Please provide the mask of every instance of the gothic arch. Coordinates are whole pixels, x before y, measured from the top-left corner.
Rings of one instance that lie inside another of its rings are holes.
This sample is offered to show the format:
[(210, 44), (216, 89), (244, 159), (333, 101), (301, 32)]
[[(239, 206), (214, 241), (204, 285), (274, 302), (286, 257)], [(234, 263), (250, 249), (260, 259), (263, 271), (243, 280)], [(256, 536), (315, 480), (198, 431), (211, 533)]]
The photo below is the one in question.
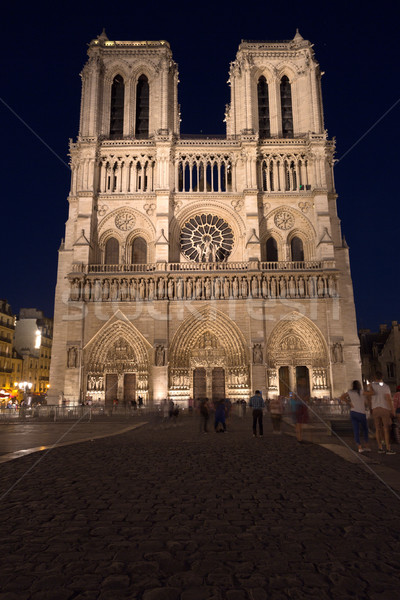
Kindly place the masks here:
[[(282, 248), (284, 243), (290, 244), (291, 239), (296, 236), (300, 238), (303, 242), (304, 253), (306, 261), (314, 259), (316, 252), (316, 232), (310, 220), (299, 211), (288, 206), (282, 205), (269, 213), (263, 221), (262, 228), (265, 232), (265, 242), (268, 235), (278, 236), (282, 241)], [(275, 216), (281, 212), (286, 212), (293, 216), (293, 225), (286, 230), (278, 228), (275, 222)]]
[[(115, 231), (119, 231), (115, 225), (115, 219), (120, 215), (127, 214), (133, 217), (134, 221), (132, 228), (128, 230), (128, 235), (131, 235), (131, 229), (141, 229), (145, 231), (151, 232), (154, 240), (155, 234), (155, 230), (152, 222), (145, 214), (127, 206), (123, 206), (113, 211), (108, 214), (100, 221), (98, 227), (100, 241), (104, 233), (107, 229), (112, 229)], [(120, 234), (124, 237), (126, 237), (125, 231)], [(151, 235), (149, 232), (147, 235)]]
[(268, 340), (267, 347), (267, 356), (270, 367), (277, 367), (281, 365), (305, 365), (315, 367), (327, 367), (329, 363), (329, 354), (327, 345), (323, 335), (319, 329), (311, 320), (297, 312), (294, 311), (279, 321), (273, 330)]
[(85, 366), (87, 372), (105, 372), (114, 368), (118, 368), (118, 364), (110, 364), (110, 351), (120, 342), (124, 343), (129, 352), (125, 356), (125, 362), (130, 364), (131, 370), (142, 371), (147, 371), (149, 366), (149, 356), (150, 346), (136, 328), (129, 321), (119, 319), (108, 323), (88, 342), (84, 348)]
[(227, 315), (213, 308), (206, 307), (193, 314), (185, 320), (176, 332), (171, 343), (169, 355), (169, 362), (170, 368), (189, 368), (192, 351), (197, 347), (200, 339), (207, 331), (217, 338), (220, 347), (225, 356), (225, 366), (231, 368), (248, 366), (249, 362), (249, 354), (245, 339), (239, 328)]

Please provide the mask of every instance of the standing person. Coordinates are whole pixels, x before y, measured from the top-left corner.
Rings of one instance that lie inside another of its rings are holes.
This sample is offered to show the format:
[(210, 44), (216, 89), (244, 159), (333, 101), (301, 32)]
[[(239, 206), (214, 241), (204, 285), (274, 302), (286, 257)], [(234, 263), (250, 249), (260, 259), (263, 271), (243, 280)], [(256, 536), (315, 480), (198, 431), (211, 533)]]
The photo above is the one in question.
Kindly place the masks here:
[[(341, 402), (344, 403), (350, 404), (350, 416), (355, 440), (359, 453), (371, 451), (368, 445), (368, 428), (365, 403), (366, 403), (366, 396), (362, 390), (361, 382), (355, 380), (352, 384), (352, 389), (344, 393), (340, 398)], [(361, 427), (365, 444), (363, 448), (360, 441), (360, 427)]]
[(282, 434), (281, 428), (281, 424), (283, 411), (283, 404), (280, 396), (277, 395), (269, 400), (269, 410), (274, 434)]
[(382, 445), (384, 440), (386, 445), (386, 454), (391, 455), (395, 454), (390, 445), (390, 429), (392, 422), (392, 415), (395, 416), (393, 404), (389, 386), (383, 382), (382, 373), (377, 371), (375, 375), (375, 381), (369, 384), (369, 388), (367, 393), (370, 398), (372, 412), (372, 416), (374, 421), (376, 433), (376, 439), (378, 446), (378, 453), (385, 453)]
[(219, 400), (216, 406), (214, 428), (216, 433), (220, 431), (219, 426), (220, 424), (222, 427), (222, 432), (226, 433), (226, 410), (225, 401), (223, 400)]
[(201, 429), (204, 433), (208, 433), (207, 426), (209, 418), (209, 409), (208, 398), (202, 398), (200, 402), (200, 406), (199, 410), (201, 418)]
[(308, 402), (310, 397), (308, 388), (305, 377), (300, 377), (298, 381), (296, 394), (292, 394), (290, 403), (294, 424), (295, 422), (296, 435), (297, 441), (301, 443), (302, 441), (303, 425), (308, 423)]
[(263, 409), (265, 405), (261, 392), (259, 390), (255, 390), (255, 395), (250, 398), (250, 402), (249, 404), (252, 409), (253, 407), (253, 437), (257, 437), (257, 421), (259, 428), (259, 436), (262, 437), (263, 435)]

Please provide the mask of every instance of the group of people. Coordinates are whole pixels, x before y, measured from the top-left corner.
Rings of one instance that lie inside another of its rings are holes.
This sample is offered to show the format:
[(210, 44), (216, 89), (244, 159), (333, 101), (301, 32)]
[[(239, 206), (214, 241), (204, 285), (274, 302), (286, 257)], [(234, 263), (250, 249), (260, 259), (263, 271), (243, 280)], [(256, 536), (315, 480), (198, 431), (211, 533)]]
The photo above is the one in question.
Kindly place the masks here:
[[(378, 453), (392, 455), (396, 453), (391, 446), (391, 429), (394, 418), (398, 425), (400, 422), (400, 386), (398, 386), (396, 392), (392, 398), (389, 386), (383, 382), (382, 373), (377, 370), (374, 381), (368, 384), (364, 391), (361, 384), (358, 380), (353, 381), (352, 388), (341, 396), (341, 400), (350, 405), (350, 415), (353, 429), (354, 437), (359, 453), (370, 452), (367, 416), (367, 410), (370, 410), (374, 423), (376, 440), (378, 447)], [(360, 435), (360, 428), (362, 432), (364, 444), (361, 444)]]

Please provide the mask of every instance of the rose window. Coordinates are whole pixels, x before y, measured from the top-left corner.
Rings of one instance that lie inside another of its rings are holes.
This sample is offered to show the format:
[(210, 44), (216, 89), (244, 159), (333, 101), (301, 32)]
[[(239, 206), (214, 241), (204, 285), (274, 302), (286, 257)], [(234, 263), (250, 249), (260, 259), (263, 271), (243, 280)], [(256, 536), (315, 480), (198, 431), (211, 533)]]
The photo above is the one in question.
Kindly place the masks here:
[(234, 240), (234, 236), (231, 227), (221, 218), (217, 216), (209, 214), (201, 214), (192, 218), (182, 226), (180, 238), (181, 250), (186, 257), (193, 261), (200, 262), (219, 262), (227, 260), (232, 251)]

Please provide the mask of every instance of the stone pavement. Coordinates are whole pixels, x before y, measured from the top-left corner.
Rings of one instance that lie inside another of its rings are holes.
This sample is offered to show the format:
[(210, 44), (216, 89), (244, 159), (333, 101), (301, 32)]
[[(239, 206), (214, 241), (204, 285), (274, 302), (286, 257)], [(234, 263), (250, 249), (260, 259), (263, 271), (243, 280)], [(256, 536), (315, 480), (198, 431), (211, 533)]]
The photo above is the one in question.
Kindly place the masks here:
[(255, 600), (368, 598), (384, 600), (399, 597), (398, 560), (400, 545), (398, 520), (399, 498), (371, 473), (316, 444), (298, 444), (292, 436), (273, 436), (268, 429), (264, 438), (252, 438), (250, 420), (233, 419), (227, 434), (200, 434), (196, 418), (179, 420), (176, 427), (153, 422), (123, 434), (37, 453), (1, 465), (1, 541), (0, 600)]

